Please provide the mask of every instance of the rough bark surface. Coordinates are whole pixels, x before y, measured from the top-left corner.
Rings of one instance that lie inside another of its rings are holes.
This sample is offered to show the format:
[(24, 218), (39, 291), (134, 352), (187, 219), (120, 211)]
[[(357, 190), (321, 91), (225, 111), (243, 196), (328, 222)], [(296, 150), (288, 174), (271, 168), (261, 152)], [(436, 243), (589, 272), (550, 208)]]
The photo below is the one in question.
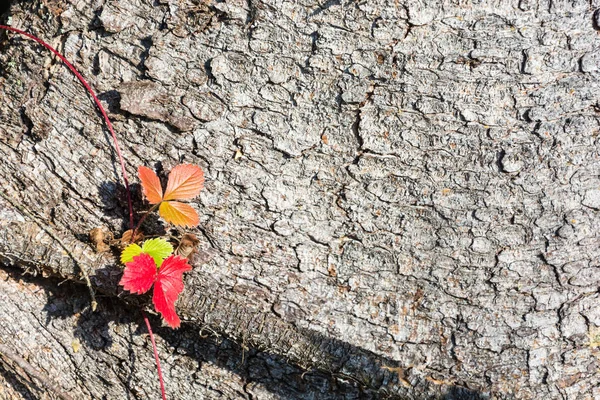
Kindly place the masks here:
[[(214, 257), (189, 273), (178, 310), (186, 322), (182, 331), (161, 330), (161, 353), (171, 371), (166, 384), (174, 398), (245, 398), (355, 398), (395, 396), (406, 398), (599, 398), (600, 314), (598, 287), (600, 280), (600, 0), (453, 1), (289, 1), (95, 0), (33, 1), (12, 4), (9, 23), (42, 37), (63, 52), (90, 81), (111, 113), (132, 177), (140, 164), (166, 171), (183, 161), (202, 165), (208, 184), (196, 204), (202, 224), (195, 232)], [(50, 279), (20, 282), (16, 271), (7, 267), (2, 285), (0, 341), (23, 353), (40, 348), (30, 360), (58, 380), (62, 387), (87, 398), (146, 398), (157, 394), (152, 358), (136, 314), (122, 318), (138, 300), (119, 295), (120, 268), (113, 254), (97, 254), (87, 241), (87, 231), (104, 225), (117, 235), (126, 228), (127, 208), (112, 144), (88, 96), (68, 70), (36, 44), (11, 34), (2, 36), (0, 112), (0, 261), (23, 270), (79, 281), (84, 268), (98, 293), (107, 296), (96, 315), (85, 310), (86, 292)], [(19, 373), (0, 368), (9, 393), (24, 393)], [(102, 325), (101, 345), (79, 324)], [(198, 330), (223, 336), (224, 343), (199, 338)], [(78, 353), (70, 345), (79, 334), (85, 337)], [(136, 211), (145, 208), (137, 192)], [(59, 295), (59, 312), (50, 309)]]

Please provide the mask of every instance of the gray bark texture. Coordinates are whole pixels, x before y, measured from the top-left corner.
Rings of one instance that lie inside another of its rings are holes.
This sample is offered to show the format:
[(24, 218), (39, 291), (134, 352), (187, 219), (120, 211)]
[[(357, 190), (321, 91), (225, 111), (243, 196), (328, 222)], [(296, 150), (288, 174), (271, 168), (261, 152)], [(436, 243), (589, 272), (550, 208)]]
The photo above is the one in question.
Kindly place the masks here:
[[(115, 125), (132, 182), (139, 164), (155, 168), (163, 175), (180, 162), (196, 163), (206, 171), (206, 188), (192, 205), (199, 211), (201, 248), (176, 308), (184, 321), (180, 330), (159, 328), (160, 319), (153, 318), (168, 391), (172, 399), (361, 399), (365, 398), (448, 399), (600, 399), (600, 0), (366, 0), (210, 0), (34, 0), (14, 2), (3, 21), (43, 38), (69, 58), (97, 91)], [(125, 295), (117, 284), (122, 271), (115, 253), (97, 253), (87, 238), (91, 229), (104, 226), (117, 237), (128, 227), (127, 203), (112, 141), (89, 96), (67, 68), (44, 48), (15, 34), (0, 34), (0, 263), (0, 344), (18, 354), (75, 399), (143, 399), (160, 397), (152, 352), (139, 310), (148, 299)], [(55, 394), (0, 353), (0, 398), (54, 398)], [(92, 313), (81, 270), (88, 274), (100, 306)], [(134, 184), (134, 207), (138, 212), (148, 208)], [(157, 218), (149, 221), (149, 230), (164, 229)]]

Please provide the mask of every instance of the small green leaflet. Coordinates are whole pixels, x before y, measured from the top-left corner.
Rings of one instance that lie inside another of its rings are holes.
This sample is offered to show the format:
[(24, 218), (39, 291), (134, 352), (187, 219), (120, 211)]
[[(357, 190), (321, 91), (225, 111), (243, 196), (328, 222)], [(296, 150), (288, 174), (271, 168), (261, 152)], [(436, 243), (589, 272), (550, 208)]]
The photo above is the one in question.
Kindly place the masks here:
[(141, 253), (145, 253), (151, 256), (154, 260), (157, 266), (160, 267), (164, 259), (171, 255), (173, 251), (173, 246), (163, 238), (156, 238), (145, 241), (141, 247), (136, 244), (131, 244), (124, 249), (121, 255), (121, 263), (125, 264), (132, 261), (134, 257), (140, 255)]
[(120, 259), (122, 264), (133, 261), (133, 257), (137, 256), (143, 252), (142, 248), (139, 245), (135, 244), (131, 244), (125, 248), (122, 253)]
[(149, 254), (154, 260), (158, 267), (160, 267), (164, 259), (171, 255), (173, 252), (173, 246), (163, 238), (154, 238), (156, 239), (151, 239), (144, 242), (142, 248), (142, 252)]

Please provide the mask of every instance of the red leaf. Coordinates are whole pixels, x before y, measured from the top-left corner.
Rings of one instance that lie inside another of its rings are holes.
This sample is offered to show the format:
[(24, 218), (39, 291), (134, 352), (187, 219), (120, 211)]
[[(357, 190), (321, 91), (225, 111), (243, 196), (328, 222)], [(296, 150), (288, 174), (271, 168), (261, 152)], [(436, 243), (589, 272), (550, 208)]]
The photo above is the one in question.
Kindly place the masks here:
[(157, 204), (161, 202), (163, 197), (163, 192), (159, 178), (153, 170), (144, 166), (140, 166), (138, 169), (138, 173), (142, 186), (144, 194), (148, 200), (152, 204)]
[(204, 181), (204, 175), (202, 169), (196, 165), (188, 164), (182, 164), (174, 167), (169, 174), (166, 191), (163, 200), (182, 200), (191, 199), (197, 196), (203, 187)]
[(158, 276), (155, 283), (153, 298), (153, 302), (156, 310), (161, 313), (166, 323), (173, 328), (178, 328), (180, 325), (180, 320), (176, 313), (175, 307), (175, 303), (179, 295), (184, 290), (183, 277), (183, 273), (192, 269), (185, 258), (173, 255), (165, 259), (158, 272)]
[(152, 286), (156, 279), (158, 274), (156, 264), (153, 258), (147, 254), (143, 253), (134, 257), (132, 261), (127, 263), (122, 277), (119, 283), (121, 285), (127, 290), (133, 293), (140, 294), (147, 292)]

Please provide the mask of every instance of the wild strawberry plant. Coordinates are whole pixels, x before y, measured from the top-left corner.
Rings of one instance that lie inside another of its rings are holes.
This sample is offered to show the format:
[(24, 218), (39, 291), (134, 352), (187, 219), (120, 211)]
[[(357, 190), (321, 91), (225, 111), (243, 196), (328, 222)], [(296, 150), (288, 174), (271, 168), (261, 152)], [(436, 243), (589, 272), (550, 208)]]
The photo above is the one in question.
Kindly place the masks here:
[(168, 325), (173, 328), (178, 328), (180, 325), (180, 320), (175, 311), (175, 303), (179, 295), (184, 290), (183, 277), (183, 273), (192, 269), (186, 259), (176, 255), (170, 255), (165, 259), (160, 261), (161, 266), (158, 266), (154, 257), (149, 254), (142, 252), (127, 263), (120, 284), (127, 290), (133, 293), (140, 294), (146, 293), (154, 284), (154, 291), (152, 300), (156, 310), (162, 314), (163, 318)]
[[(165, 322), (172, 328), (179, 328), (180, 320), (175, 311), (175, 303), (179, 295), (184, 290), (183, 279), (183, 273), (192, 269), (186, 259), (178, 255), (173, 255), (173, 246), (166, 240), (162, 238), (156, 238), (145, 241), (141, 247), (136, 243), (132, 243), (124, 249), (121, 255), (121, 262), (126, 266), (120, 284), (127, 290), (133, 293), (140, 294), (147, 293), (154, 284), (154, 290), (152, 299), (155, 309), (162, 315)], [(148, 215), (158, 207), (160, 216), (167, 222), (177, 226), (188, 227), (193, 227), (199, 224), (199, 217), (195, 210), (189, 205), (175, 200), (190, 200), (197, 196), (203, 187), (204, 181), (203, 171), (197, 166), (189, 164), (181, 164), (171, 169), (164, 194), (160, 180), (156, 173), (149, 168), (142, 166), (138, 167), (138, 172), (145, 197), (153, 207), (142, 217), (135, 230), (139, 228)], [(136, 237), (134, 232), (131, 237)]]
[[(130, 228), (128, 242), (134, 242), (143, 235), (135, 234), (148, 215), (158, 207), (160, 216), (167, 222), (177, 226), (192, 227), (198, 225), (199, 219), (195, 210), (180, 200), (190, 200), (198, 195), (203, 186), (204, 178), (202, 170), (195, 165), (185, 164), (177, 166), (170, 173), (165, 193), (155, 172), (146, 167), (139, 167), (138, 171), (144, 194), (149, 203), (154, 205), (145, 214), (134, 229), (134, 216), (130, 189), (125, 165), (114, 129), (102, 104), (86, 80), (64, 56), (46, 42), (35, 36), (19, 29), (1, 24), (0, 29), (13, 32), (31, 39), (43, 46), (59, 58), (79, 80), (91, 96), (102, 115), (111, 134), (119, 160), (123, 179), (127, 193)], [(120, 283), (124, 289), (137, 294), (147, 293), (154, 285), (153, 302), (156, 310), (160, 313), (167, 324), (173, 328), (180, 327), (180, 320), (175, 311), (175, 303), (184, 286), (183, 281), (183, 273), (191, 269), (187, 259), (173, 253), (173, 246), (162, 237), (144, 241), (140, 247), (137, 243), (132, 243), (124, 249), (121, 255), (121, 262), (126, 265)], [(142, 312), (153, 346), (162, 398), (166, 400), (166, 394), (157, 349), (149, 320), (143, 311)], [(184, 240), (188, 243), (197, 240), (193, 234), (185, 234), (180, 243), (180, 247)], [(92, 308), (95, 309), (93, 291), (92, 292)], [(82, 274), (87, 278), (86, 272), (82, 269)], [(124, 233), (122, 242), (126, 237)]]

